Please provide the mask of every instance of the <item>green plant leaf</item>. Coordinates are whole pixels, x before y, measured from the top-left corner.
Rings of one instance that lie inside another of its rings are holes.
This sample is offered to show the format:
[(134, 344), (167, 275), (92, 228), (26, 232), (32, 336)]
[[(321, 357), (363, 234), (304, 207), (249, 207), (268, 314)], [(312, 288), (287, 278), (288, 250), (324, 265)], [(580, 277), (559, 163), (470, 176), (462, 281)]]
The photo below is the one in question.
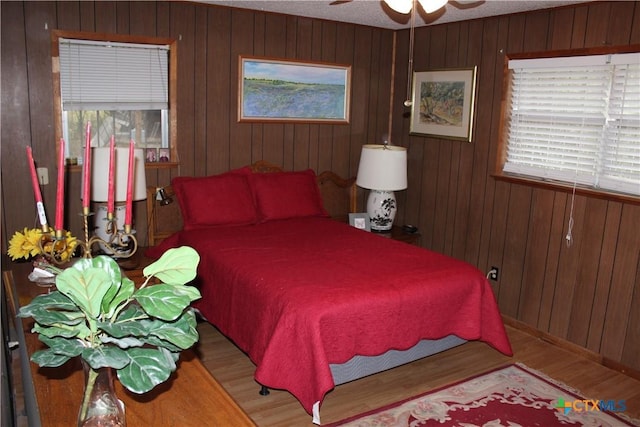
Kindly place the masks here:
[(123, 276), (122, 281), (117, 293), (113, 297), (109, 298), (109, 294), (105, 295), (102, 305), (102, 312), (105, 313), (107, 318), (111, 318), (115, 313), (116, 308), (121, 304), (129, 299), (133, 295), (135, 288), (134, 282), (127, 278)]
[(170, 342), (174, 344), (182, 349), (186, 349), (190, 347), (198, 341), (198, 333), (196, 329), (196, 322), (195, 315), (191, 309), (182, 315), (179, 319), (174, 322), (168, 323), (162, 323), (161, 326), (155, 329), (151, 332), (153, 335)]
[(82, 353), (82, 358), (94, 369), (98, 369), (102, 367), (111, 367), (115, 369), (123, 369), (130, 361), (126, 351), (116, 346), (100, 346), (95, 348), (85, 347)]
[(200, 292), (196, 287), (187, 285), (170, 285), (174, 287), (174, 292), (179, 293), (186, 296), (192, 301), (199, 299), (201, 296)]
[(176, 319), (181, 315), (185, 308), (189, 306), (191, 300), (188, 295), (175, 291), (175, 286), (166, 284), (160, 284), (137, 290), (134, 295), (134, 299), (138, 302), (145, 312), (151, 316), (164, 320), (172, 321)]
[(164, 349), (133, 348), (126, 351), (131, 362), (125, 367), (117, 371), (118, 378), (124, 387), (134, 393), (141, 394), (150, 390), (159, 384), (167, 380), (171, 374), (176, 368), (175, 362), (170, 352)]
[(84, 347), (79, 339), (72, 339), (57, 337), (50, 338), (46, 336), (41, 334), (38, 339), (45, 344), (56, 354), (69, 357), (75, 357), (80, 355), (85, 347)]
[(143, 269), (143, 273), (145, 277), (154, 276), (164, 283), (171, 284), (178, 284), (182, 285), (191, 281), (196, 277), (197, 267), (200, 259), (199, 254), (192, 248), (187, 246), (183, 246), (178, 248), (169, 249), (155, 262)]
[(152, 330), (161, 326), (163, 322), (149, 319), (137, 319), (139, 320), (124, 321), (120, 321), (112, 323), (107, 323), (99, 322), (98, 327), (106, 333), (115, 338), (123, 338), (129, 336), (144, 337), (150, 334)]
[(153, 335), (148, 335), (150, 336), (141, 338), (142, 341), (146, 344), (154, 346), (159, 348), (163, 348), (173, 353), (181, 352), (183, 349), (175, 345), (168, 341), (163, 340)]
[(42, 367), (56, 367), (60, 366), (70, 359), (70, 357), (62, 355), (57, 354), (51, 349), (44, 349), (36, 352), (32, 354), (30, 360), (35, 363)]
[(38, 323), (42, 325), (54, 325), (58, 324), (71, 325), (75, 325), (80, 324), (84, 318), (83, 312), (79, 311), (70, 312), (66, 311), (54, 311), (38, 307), (30, 309), (30, 316)]
[(100, 313), (101, 303), (104, 296), (112, 285), (109, 275), (105, 270), (98, 268), (88, 268), (81, 271), (74, 268), (68, 268), (56, 278), (56, 285), (59, 291), (68, 297), (89, 316), (95, 319)]
[(46, 309), (53, 309), (51, 308), (67, 311), (78, 311), (78, 307), (67, 297), (58, 291), (54, 291), (48, 294), (42, 294), (37, 296), (27, 305), (21, 307), (18, 313), (18, 317), (32, 317), (33, 310)]
[(105, 335), (100, 337), (101, 342), (104, 344), (114, 344), (123, 349), (134, 347), (140, 347), (144, 345), (144, 342), (137, 338), (133, 337), (116, 338), (108, 335)]
[(57, 324), (48, 326), (44, 326), (36, 323), (32, 329), (32, 332), (41, 334), (48, 337), (54, 337), (58, 336), (68, 338), (72, 338), (77, 337), (83, 339), (87, 337), (90, 333), (89, 329), (84, 324), (80, 324), (71, 326), (61, 324)]

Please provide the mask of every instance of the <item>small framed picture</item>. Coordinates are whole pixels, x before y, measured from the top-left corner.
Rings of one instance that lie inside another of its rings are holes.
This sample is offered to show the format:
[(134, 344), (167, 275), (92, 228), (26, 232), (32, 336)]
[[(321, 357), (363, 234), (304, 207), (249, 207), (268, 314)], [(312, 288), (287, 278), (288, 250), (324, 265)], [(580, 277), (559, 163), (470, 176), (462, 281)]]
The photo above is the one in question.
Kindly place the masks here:
[(349, 221), (350, 225), (356, 228), (367, 231), (371, 231), (369, 214), (365, 213), (349, 213)]
[(170, 152), (169, 148), (160, 148), (159, 151), (159, 157), (158, 161), (161, 162), (169, 162), (170, 160)]
[(155, 148), (147, 148), (145, 152), (145, 158), (146, 162), (156, 162), (157, 160), (157, 149)]

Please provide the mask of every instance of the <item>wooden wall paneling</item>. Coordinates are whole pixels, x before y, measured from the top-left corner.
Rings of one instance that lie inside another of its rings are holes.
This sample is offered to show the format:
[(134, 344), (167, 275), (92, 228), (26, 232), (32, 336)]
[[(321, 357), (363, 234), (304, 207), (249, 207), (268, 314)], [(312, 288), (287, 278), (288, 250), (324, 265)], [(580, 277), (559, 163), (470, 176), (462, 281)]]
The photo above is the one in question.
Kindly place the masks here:
[(40, 6), (30, 3), (25, 3), (25, 28), (27, 59), (28, 95), (29, 106), (30, 140), (21, 140), (19, 143), (25, 155), (23, 162), (27, 160), (24, 146), (31, 145), (36, 167), (46, 167), (49, 171), (50, 184), (40, 186), (49, 225), (53, 225), (55, 221), (56, 185), (57, 168), (56, 163), (56, 143), (53, 130), (54, 126), (50, 119), (53, 115), (53, 88), (50, 31), (48, 23), (55, 22), (55, 6), (52, 2)]
[[(232, 22), (231, 23), (231, 79), (229, 83), (232, 85), (237, 82), (240, 74), (238, 59), (239, 55), (251, 55), (253, 52), (253, 38), (251, 29), (253, 28), (254, 20), (254, 13), (246, 10), (238, 9), (233, 9), (231, 15)], [(235, 169), (252, 163), (251, 152), (251, 127), (246, 123), (239, 123), (236, 121), (238, 104), (237, 83), (236, 84), (236, 91), (232, 91), (229, 95), (229, 109), (236, 115), (230, 119), (230, 168)]]
[[(453, 254), (454, 235), (455, 231), (456, 221), (458, 214), (456, 203), (458, 198), (458, 193), (461, 189), (459, 186), (463, 180), (460, 175), (465, 175), (467, 171), (461, 163), (461, 146), (463, 142), (451, 140), (447, 144), (450, 156), (450, 173), (448, 185), (448, 191), (446, 203), (446, 220), (444, 230), (444, 247), (443, 252), (450, 255)], [(452, 25), (444, 26), (446, 33), (443, 43), (445, 47), (444, 60), (444, 68), (460, 68), (467, 64), (467, 58), (460, 58), (459, 56), (461, 51), (466, 51), (467, 41), (460, 38), (460, 23), (455, 23)]]
[[(580, 262), (581, 253), (581, 249), (584, 243), (584, 233), (587, 233), (583, 226), (585, 216), (586, 202), (586, 198), (582, 196), (576, 196), (573, 205), (573, 218), (574, 222), (572, 231), (573, 239), (570, 246), (563, 245), (561, 247), (556, 280), (556, 287), (552, 302), (549, 332), (561, 338), (566, 339), (569, 325), (570, 315), (570, 303), (573, 299)], [(572, 203), (571, 196), (569, 196), (566, 207), (565, 216), (565, 236), (568, 231), (568, 226), (570, 219), (570, 213), (572, 209)]]
[(628, 2), (615, 2), (611, 5), (611, 9), (608, 32), (606, 39), (606, 43), (614, 46), (621, 45), (632, 44), (631, 40), (631, 36), (634, 13), (634, 9), (638, 8), (637, 2)]
[[(624, 339), (629, 328), (640, 328), (640, 324), (629, 324), (631, 310), (638, 310), (637, 306), (632, 309), (633, 293), (638, 291), (638, 285), (636, 281), (640, 260), (640, 234), (637, 230), (638, 220), (640, 216), (640, 206), (627, 204), (623, 206), (620, 224), (621, 231), (618, 238), (618, 243), (616, 247), (616, 256), (610, 290), (611, 297), (608, 302), (602, 340), (601, 353), (606, 357), (616, 360), (621, 360), (624, 348)], [(630, 361), (634, 367), (638, 365), (638, 353), (636, 349), (636, 359)]]
[(219, 174), (232, 168), (229, 161), (232, 142), (230, 138), (230, 123), (237, 119), (237, 111), (230, 106), (230, 99), (237, 95), (237, 83), (231, 76), (232, 63), (236, 63), (237, 59), (232, 56), (230, 51), (231, 41), (231, 8), (212, 7), (207, 10), (208, 21), (207, 26), (207, 78), (206, 91), (207, 95), (206, 138), (208, 147), (206, 160), (209, 174)]
[(631, 302), (631, 309), (628, 321), (628, 326), (626, 330), (626, 335), (623, 342), (624, 344), (621, 361), (624, 365), (638, 368), (638, 356), (640, 345), (640, 310), (636, 309), (640, 306), (640, 289), (638, 285), (640, 282), (640, 259), (637, 267), (634, 281), (635, 285), (633, 290), (633, 294)]
[(566, 244), (565, 237), (567, 233), (566, 227), (567, 221), (566, 212), (567, 194), (563, 193), (554, 192), (551, 226), (549, 233), (547, 252), (547, 258), (545, 262), (541, 300), (539, 304), (539, 311), (536, 323), (531, 324), (541, 330), (547, 332), (550, 330), (550, 322), (552, 310), (554, 307), (554, 297), (556, 292), (558, 267), (561, 258), (560, 255), (562, 249)]
[(589, 4), (589, 7), (587, 23), (587, 31), (585, 35), (585, 47), (599, 47), (608, 44), (609, 19), (602, 19), (603, 17), (608, 18), (610, 15), (611, 4), (608, 2), (594, 2)]
[(571, 46), (572, 32), (574, 20), (574, 8), (558, 8), (560, 9), (553, 10), (551, 15), (549, 49), (554, 50), (569, 49)]
[[(286, 124), (283, 128), (283, 167), (287, 170), (294, 170), (295, 161), (294, 160), (296, 139), (295, 134), (296, 124)], [(285, 39), (283, 43), (285, 47), (284, 51), (286, 56), (292, 58), (298, 58), (297, 51), (298, 18), (294, 16), (286, 16), (286, 22)]]
[[(271, 155), (263, 152), (264, 131), (266, 127), (271, 126), (271, 124), (254, 123), (248, 124), (241, 124), (241, 126), (248, 126), (251, 130), (250, 138), (251, 148), (251, 162), (263, 159), (279, 165), (281, 165), (279, 158), (272, 158)], [(264, 41), (265, 25), (265, 14), (254, 14), (253, 25), (253, 47), (252, 54), (258, 56), (265, 56), (265, 45)]]
[[(318, 155), (318, 162), (317, 166), (313, 167), (316, 171), (322, 171), (331, 169), (334, 131), (335, 125), (320, 124), (319, 126)], [(337, 30), (338, 22), (322, 21), (322, 41), (320, 49), (320, 60), (324, 62), (336, 62), (338, 46)]]
[(118, 30), (117, 25), (117, 14), (116, 1), (101, 1), (95, 3), (95, 24), (96, 32), (105, 33), (117, 33)]
[(193, 64), (194, 69), (193, 76), (194, 93), (193, 122), (193, 153), (194, 161), (193, 176), (203, 176), (212, 175), (209, 162), (200, 160), (209, 158), (208, 152), (214, 150), (210, 145), (208, 140), (207, 125), (207, 120), (209, 115), (208, 106), (208, 100), (207, 96), (209, 83), (207, 66), (208, 64), (208, 14), (197, 11), (194, 15), (194, 20), (193, 24), (194, 30)]
[[(492, 23), (485, 22), (484, 31), (484, 38), (488, 33), (496, 35), (486, 38), (487, 49), (491, 48), (490, 40), (495, 39), (495, 45), (496, 55), (493, 67), (483, 65), (484, 72), (479, 77), (479, 84), (486, 82), (483, 76), (491, 75), (493, 78), (486, 83), (493, 82), (492, 86), (494, 103), (492, 104), (491, 125), (489, 136), (487, 173), (492, 173), (495, 169), (495, 162), (497, 150), (497, 142), (501, 132), (500, 125), (501, 121), (500, 108), (503, 101), (503, 75), (505, 54), (507, 50), (509, 21), (508, 17), (502, 16), (488, 20)], [(481, 206), (482, 220), (480, 234), (480, 240), (478, 244), (477, 263), (473, 263), (487, 272), (494, 264), (490, 261), (497, 261), (497, 254), (493, 254), (493, 259), (489, 256), (493, 233), (493, 213), (496, 197), (496, 179), (481, 175), (477, 179), (486, 179), (486, 184), (483, 199), (478, 202)], [(499, 287), (499, 283), (492, 282), (495, 291)], [(479, 137), (475, 140), (481, 144), (485, 138)], [(483, 88), (479, 87), (477, 92), (481, 93)], [(468, 261), (472, 259), (471, 254), (467, 256)], [(478, 173), (482, 172), (478, 168)]]
[(508, 203), (508, 210), (506, 226), (504, 230), (504, 257), (501, 267), (502, 284), (500, 291), (499, 298), (504, 301), (509, 308), (503, 313), (516, 318), (523, 283), (523, 274), (525, 262), (525, 256), (528, 242), (522, 238), (528, 235), (531, 222), (532, 190), (530, 186), (512, 185)]
[(527, 243), (523, 269), (521, 289), (518, 306), (518, 319), (532, 325), (537, 323), (541, 303), (549, 242), (553, 211), (554, 192), (543, 189), (533, 189), (531, 208), (532, 212), (531, 219), (531, 225), (526, 239)]
[(589, 6), (587, 4), (580, 6), (576, 7), (574, 16), (573, 25), (571, 48), (580, 48), (585, 47), (585, 38), (587, 31), (587, 20), (589, 12)]
[[(373, 64), (379, 57), (376, 53), (376, 43), (371, 42), (373, 29), (369, 27), (357, 27), (354, 36), (354, 45), (358, 47), (354, 51), (352, 63), (351, 88), (351, 102), (350, 127), (353, 141), (349, 144), (347, 171), (351, 170), (351, 176), (356, 174), (362, 145), (376, 142), (372, 138), (376, 131), (371, 129), (372, 121), (368, 120), (372, 115), (372, 110), (376, 110), (375, 103), (368, 97), (375, 93), (375, 100), (378, 95), (376, 88), (370, 87)], [(362, 138), (359, 144), (357, 138)], [(365, 79), (364, 73), (368, 73)]]
[(597, 264), (597, 275), (594, 299), (590, 310), (591, 316), (589, 320), (589, 330), (586, 345), (587, 348), (595, 352), (599, 352), (602, 339), (602, 333), (606, 317), (607, 306), (610, 295), (610, 288), (616, 254), (616, 248), (620, 231), (620, 223), (622, 212), (623, 203), (613, 202), (607, 203), (606, 221), (603, 227), (603, 238), (600, 257)]
[(526, 51), (534, 52), (547, 50), (549, 46), (549, 39), (550, 13), (547, 9), (526, 14), (525, 17), (525, 37), (523, 47), (525, 52)]
[[(1, 99), (2, 107), (0, 111), (2, 125), (0, 129), (1, 143), (1, 179), (5, 184), (2, 188), (2, 201), (3, 231), (2, 251), (6, 252), (8, 239), (18, 230), (26, 226), (35, 226), (37, 222), (34, 195), (30, 185), (22, 185), (19, 191), (6, 184), (17, 177), (28, 177), (29, 173), (25, 146), (31, 145), (31, 136), (29, 114), (29, 94), (25, 29), (24, 3), (16, 2), (0, 2), (2, 21), (0, 32), (2, 42), (0, 49), (0, 61), (2, 65), (1, 82), (2, 86)], [(24, 182), (30, 182), (25, 178)]]
[(586, 206), (583, 238), (585, 243), (581, 244), (580, 257), (581, 261), (576, 280), (574, 295), (570, 304), (569, 328), (567, 338), (572, 342), (586, 347), (592, 308), (594, 304), (594, 298), (599, 267), (599, 262), (602, 257), (603, 242), (608, 201), (600, 199), (588, 199)]
[[(505, 239), (508, 209), (507, 205), (510, 195), (511, 185), (500, 181), (496, 181), (493, 202), (491, 209), (491, 219), (489, 237), (488, 235), (489, 243), (487, 253), (488, 266), (496, 266), (501, 269), (504, 269), (503, 263), (505, 259)], [(497, 282), (492, 282), (492, 286), (498, 302), (501, 311), (508, 309), (507, 303), (502, 296), (502, 284), (504, 280), (504, 275), (500, 274)], [(506, 282), (506, 286), (514, 286)]]
[(178, 60), (177, 109), (178, 118), (177, 122), (179, 139), (178, 149), (180, 164), (180, 174), (190, 176), (194, 175), (195, 165), (194, 117), (195, 111), (194, 101), (195, 93), (194, 81), (195, 75), (195, 24), (195, 12), (193, 4), (182, 2), (171, 3), (171, 36), (178, 40)]
[(629, 44), (640, 44), (640, 8), (636, 2), (634, 2), (634, 10), (631, 31), (630, 40)]
[(80, 1), (80, 31), (93, 32), (95, 31), (95, 6), (94, 2)]
[[(331, 162), (327, 170), (331, 170), (337, 173), (341, 176), (347, 176), (349, 172), (350, 148), (352, 136), (355, 132), (351, 121), (349, 124), (333, 125), (333, 132), (332, 153)], [(365, 45), (356, 47), (355, 43), (356, 31), (356, 26), (344, 23), (338, 23), (336, 29), (336, 49), (335, 62), (339, 64), (351, 65), (353, 74), (355, 68), (353, 67), (356, 49), (363, 49), (370, 51), (369, 47)], [(357, 78), (372, 82), (367, 86), (369, 87), (375, 81), (370, 72), (371, 68), (369, 65), (369, 68), (356, 70)], [(370, 90), (367, 95), (373, 102), (377, 102), (377, 97), (372, 95)], [(374, 55), (378, 54), (375, 52), (370, 52)], [(321, 169), (316, 172), (322, 172)]]
[[(498, 112), (501, 99), (495, 89), (502, 85), (494, 83), (497, 76), (502, 74), (502, 61), (497, 65), (497, 59), (503, 57), (498, 52), (498, 19), (484, 21), (482, 29), (481, 48), (482, 54), (476, 64), (478, 68), (473, 130), (473, 151), (470, 193), (468, 199), (468, 205), (467, 222), (464, 236), (456, 234), (457, 239), (465, 239), (463, 253), (455, 252), (456, 257), (463, 259), (486, 271), (490, 270), (480, 263), (479, 256), (484, 219), (484, 202), (487, 196), (487, 191), (493, 180), (489, 175), (493, 170), (490, 160), (494, 157), (492, 132), (496, 127), (493, 122), (500, 114), (495, 114), (496, 106)], [(474, 40), (477, 36), (473, 35), (470, 39)]]
[(75, 30), (77, 31), (81, 30), (80, 21), (80, 2), (76, 1), (64, 1), (55, 3), (57, 12), (57, 24), (56, 29), (67, 30), (71, 31)]
[[(307, 124), (293, 124), (292, 135), (293, 142), (291, 158), (292, 163), (291, 170), (301, 170), (315, 163), (311, 161), (311, 155), (315, 156), (316, 152), (311, 153), (311, 134), (310, 136), (311, 125)], [(294, 34), (295, 40), (294, 52), (296, 58), (303, 60), (311, 60), (313, 57), (314, 23), (310, 18), (298, 17), (295, 20)]]
[[(451, 255), (459, 259), (464, 259), (468, 240), (470, 220), (470, 210), (471, 196), (474, 191), (478, 191), (478, 184), (482, 190), (486, 182), (487, 176), (479, 182), (473, 182), (474, 175), (476, 152), (487, 146), (486, 142), (480, 143), (474, 137), (471, 143), (459, 142), (454, 145), (454, 156), (459, 156), (459, 173), (458, 184), (454, 200), (455, 212), (452, 233), (450, 239), (452, 243)], [(474, 21), (470, 23), (461, 23), (458, 30), (459, 34), (459, 64), (464, 67), (478, 66), (482, 63), (485, 52), (483, 52), (483, 29), (484, 23), (480, 21)], [(488, 121), (479, 122), (475, 120), (475, 108), (472, 118), (472, 133), (480, 127), (487, 130), (489, 126)], [(478, 103), (478, 96), (473, 102)], [(476, 95), (479, 89), (476, 85)]]
[[(139, 31), (143, 34), (150, 34), (157, 35), (157, 24), (156, 17), (157, 5), (153, 3), (153, 8), (149, 12), (149, 6), (143, 2), (126, 2), (116, 1), (115, 33), (124, 34), (129, 33), (131, 21), (136, 22), (135, 31)], [(144, 19), (143, 24), (138, 24), (135, 19), (136, 18), (131, 19), (131, 15), (135, 17), (140, 16), (141, 12), (139, 11), (146, 11), (146, 19)]]
[[(130, 34), (135, 35), (139, 35), (152, 36), (156, 35), (156, 2), (142, 1), (134, 1), (129, 3), (129, 16), (132, 24), (130, 27)], [(96, 9), (98, 4), (96, 3)], [(96, 14), (96, 20), (98, 19)]]

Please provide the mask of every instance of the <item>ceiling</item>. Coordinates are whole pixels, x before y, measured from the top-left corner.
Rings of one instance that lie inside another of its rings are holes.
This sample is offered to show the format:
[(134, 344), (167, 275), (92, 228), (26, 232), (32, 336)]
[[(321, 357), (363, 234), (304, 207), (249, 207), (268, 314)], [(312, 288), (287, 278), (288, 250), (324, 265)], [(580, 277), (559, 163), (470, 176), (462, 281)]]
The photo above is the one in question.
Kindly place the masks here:
[[(331, 20), (390, 29), (396, 29), (409, 28), (411, 13), (403, 15), (392, 10), (381, 0), (200, 0), (200, 2), (270, 12)], [(433, 13), (428, 15), (418, 6), (415, 27), (438, 24), (529, 11), (585, 2), (593, 0), (548, 0), (544, 1), (514, 0), (449, 0), (448, 5)]]

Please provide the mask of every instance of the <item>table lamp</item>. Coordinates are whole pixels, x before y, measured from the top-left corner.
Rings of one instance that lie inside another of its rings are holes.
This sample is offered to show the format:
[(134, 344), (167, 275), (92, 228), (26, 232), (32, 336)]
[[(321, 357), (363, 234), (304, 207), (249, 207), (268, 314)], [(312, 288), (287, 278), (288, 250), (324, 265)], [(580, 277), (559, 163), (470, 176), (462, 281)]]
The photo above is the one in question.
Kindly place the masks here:
[(402, 190), (407, 188), (407, 148), (397, 146), (366, 144), (362, 148), (356, 183), (360, 187), (370, 190), (367, 202), (367, 212), (370, 218), (371, 230), (375, 232), (390, 232), (392, 228), (397, 209), (394, 191)]
[[(118, 244), (118, 239), (114, 232), (118, 232), (124, 228), (126, 194), (127, 190), (129, 148), (121, 147), (115, 147), (114, 189), (115, 193), (114, 198), (115, 204), (114, 213), (117, 230), (109, 230), (107, 216), (108, 184), (110, 153), (109, 147), (93, 148), (92, 183), (91, 201), (97, 202), (95, 220), (95, 234), (106, 242), (116, 243), (110, 250), (105, 244), (100, 243), (101, 250), (115, 257), (122, 255), (128, 256), (131, 249), (126, 245), (127, 239), (123, 239), (122, 244)], [(144, 158), (143, 149), (134, 149), (135, 164), (133, 176), (134, 180), (132, 197), (133, 201), (145, 200), (147, 196)], [(135, 229), (130, 232), (135, 233)]]

